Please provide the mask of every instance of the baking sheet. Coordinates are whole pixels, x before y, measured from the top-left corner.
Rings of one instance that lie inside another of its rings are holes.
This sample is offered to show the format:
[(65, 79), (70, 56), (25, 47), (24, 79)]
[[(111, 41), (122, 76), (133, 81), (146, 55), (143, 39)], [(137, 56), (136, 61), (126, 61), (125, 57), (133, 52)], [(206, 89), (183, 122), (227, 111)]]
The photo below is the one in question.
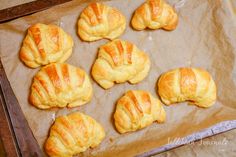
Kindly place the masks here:
[[(235, 41), (236, 33), (235, 12), (231, 1), (225, 1), (217, 0), (213, 1), (201, 0), (169, 0), (168, 2), (176, 7), (179, 17), (179, 24), (176, 30), (170, 32), (162, 30), (150, 31), (152, 30), (138, 31), (134, 31), (129, 25), (130, 20), (133, 12), (144, 0), (118, 0), (104, 1), (104, 3), (117, 8), (127, 17), (127, 28), (125, 32), (120, 38), (135, 43), (137, 47), (144, 51), (150, 56), (151, 62), (151, 69), (147, 78), (137, 85), (131, 85), (127, 83), (116, 85), (108, 90), (104, 90), (100, 87), (92, 80), (94, 91), (94, 95), (91, 102), (83, 106), (70, 109), (39, 110), (29, 104), (28, 99), (29, 90), (34, 74), (40, 69), (31, 69), (27, 67), (19, 60), (18, 55), (23, 39), (29, 26), (37, 22), (57, 24), (72, 36), (75, 44), (72, 56), (66, 62), (82, 68), (89, 74), (93, 63), (96, 57), (98, 47), (109, 40), (102, 40), (94, 42), (82, 42), (77, 35), (77, 22), (79, 15), (84, 7), (91, 1), (77, 0), (28, 16), (5, 23), (0, 25), (0, 54), (3, 65), (14, 92), (18, 100), (35, 137), (41, 148), (47, 136), (49, 129), (55, 118), (55, 117), (75, 111), (80, 111), (91, 116), (103, 125), (106, 132), (106, 137), (99, 147), (91, 149), (79, 155), (84, 156), (120, 156), (132, 156), (164, 145), (168, 143), (168, 139), (173, 139), (176, 137), (184, 137), (223, 121), (236, 119), (236, 65), (235, 61), (236, 49), (236, 45)], [(115, 103), (127, 90), (134, 89), (141, 89), (150, 91), (155, 96), (157, 96), (155, 89), (157, 80), (160, 74), (171, 69), (185, 66), (200, 67), (209, 71), (215, 80), (218, 88), (218, 99), (215, 105), (207, 109), (202, 109), (185, 103), (169, 106), (164, 106), (167, 114), (167, 121), (163, 124), (154, 124), (137, 132), (120, 135), (115, 129), (113, 123), (113, 115), (115, 108)]]

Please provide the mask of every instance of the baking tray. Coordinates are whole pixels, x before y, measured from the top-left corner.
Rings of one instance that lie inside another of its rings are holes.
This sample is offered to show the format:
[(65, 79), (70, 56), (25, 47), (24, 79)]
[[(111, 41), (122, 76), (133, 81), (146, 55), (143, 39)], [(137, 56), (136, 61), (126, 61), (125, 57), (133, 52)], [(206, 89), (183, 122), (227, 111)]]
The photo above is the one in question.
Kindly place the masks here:
[[(9, 156), (42, 156), (42, 152), (40, 148), (31, 131), (18, 102), (15, 96), (8, 80), (5, 72), (1, 62), (0, 63), (0, 84), (1, 88), (0, 95), (1, 104), (0, 109), (0, 122), (1, 126), (0, 129), (1, 140), (4, 149), (2, 154)], [(169, 144), (149, 151), (142, 154), (136, 155), (142, 157), (149, 156), (178, 147), (182, 145), (186, 144), (221, 133), (225, 132), (232, 129), (236, 129), (236, 119), (231, 121), (225, 121), (217, 124), (209, 128), (205, 129), (201, 131), (180, 139), (182, 142), (178, 144)], [(6, 9), (0, 11), (0, 23), (1, 23), (23, 16), (34, 13), (39, 11), (44, 10), (53, 6), (70, 1), (71, 0), (43, 0), (39, 1), (35, 1), (10, 8)]]

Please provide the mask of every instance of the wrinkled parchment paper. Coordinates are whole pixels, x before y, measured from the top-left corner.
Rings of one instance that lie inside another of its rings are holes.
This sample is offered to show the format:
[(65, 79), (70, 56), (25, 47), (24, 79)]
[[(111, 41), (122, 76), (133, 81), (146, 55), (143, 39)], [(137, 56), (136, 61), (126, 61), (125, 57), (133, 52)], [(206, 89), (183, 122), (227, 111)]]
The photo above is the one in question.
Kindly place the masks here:
[[(80, 111), (91, 116), (104, 126), (106, 133), (106, 137), (99, 147), (91, 149), (80, 155), (89, 156), (132, 156), (159, 147), (168, 143), (168, 139), (172, 139), (176, 137), (183, 137), (211, 126), (222, 121), (236, 119), (236, 65), (235, 61), (236, 49), (236, 28), (235, 9), (229, 0), (222, 1), (220, 0), (209, 1), (205, 0), (169, 0), (169, 3), (175, 7), (179, 16), (179, 23), (177, 29), (171, 32), (160, 30), (156, 30), (134, 31), (129, 25), (132, 13), (145, 0), (120, 0), (104, 1), (105, 4), (118, 8), (126, 17), (128, 25), (126, 31), (120, 38), (131, 41), (137, 45), (140, 49), (145, 51), (150, 57), (152, 63), (150, 72), (146, 79), (136, 85), (131, 85), (127, 83), (116, 85), (112, 88), (108, 90), (104, 90), (93, 81), (94, 95), (91, 102), (83, 106), (70, 109), (39, 110), (29, 104), (28, 99), (29, 89), (34, 75), (39, 69), (31, 69), (23, 65), (18, 57), (18, 53), (27, 29), (31, 25), (38, 22), (57, 24), (72, 36), (75, 44), (72, 55), (66, 62), (84, 69), (89, 74), (92, 65), (96, 57), (99, 46), (109, 41), (107, 40), (102, 40), (94, 42), (82, 42), (77, 35), (77, 20), (82, 10), (89, 2), (80, 0), (71, 2), (28, 16), (17, 19), (0, 25), (0, 47), (1, 59), (11, 85), (35, 137), (41, 148), (47, 136), (49, 129), (53, 122), (55, 117), (75, 111)], [(201, 67), (209, 71), (215, 80), (218, 88), (218, 99), (215, 105), (207, 109), (200, 108), (183, 103), (170, 106), (164, 106), (167, 113), (167, 121), (163, 124), (159, 124), (155, 123), (148, 127), (137, 132), (120, 135), (115, 129), (113, 123), (113, 116), (116, 101), (129, 89), (141, 89), (150, 91), (156, 97), (156, 83), (160, 74), (171, 69), (184, 66)]]

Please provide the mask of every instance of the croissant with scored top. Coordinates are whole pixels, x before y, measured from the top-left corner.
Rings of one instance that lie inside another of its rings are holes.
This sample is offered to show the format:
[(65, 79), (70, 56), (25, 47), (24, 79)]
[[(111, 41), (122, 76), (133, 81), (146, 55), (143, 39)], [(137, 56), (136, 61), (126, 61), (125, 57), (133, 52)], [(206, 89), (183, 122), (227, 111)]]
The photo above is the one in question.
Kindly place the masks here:
[(137, 83), (143, 80), (147, 75), (149, 71), (150, 67), (150, 62), (149, 58), (145, 53), (141, 51), (133, 44), (127, 41), (124, 41), (117, 39), (104, 45), (100, 47), (98, 54), (98, 57), (95, 62), (92, 68), (92, 74), (93, 78), (97, 81), (99, 85), (106, 89), (110, 88), (114, 85), (114, 81), (116, 83), (122, 83), (128, 81), (133, 84)]
[(98, 40), (104, 38), (110, 39), (114, 39), (118, 37), (124, 32), (126, 25), (126, 21), (125, 16), (121, 14), (119, 10), (103, 4), (104, 3), (91, 3), (82, 12), (78, 21), (78, 33), (81, 38), (85, 41), (93, 41)]
[(217, 95), (216, 91), (216, 87), (215, 83), (210, 74), (206, 71), (202, 69), (196, 68), (180, 68), (172, 70), (171, 70), (161, 75), (161, 76), (158, 82), (158, 92), (163, 102), (168, 105), (173, 103), (187, 101), (200, 107), (209, 107), (213, 105), (216, 100)]
[(86, 115), (79, 112), (74, 112), (74, 113), (56, 118), (55, 122), (51, 128), (49, 137), (46, 142), (44, 146), (46, 153), (51, 157), (72, 157), (72, 156), (85, 151), (90, 147), (93, 148), (99, 145), (104, 138), (105, 134), (104, 130), (101, 125), (92, 118)]
[(23, 44), (20, 51), (20, 59), (28, 66), (32, 68), (36, 68), (42, 65), (46, 65), (50, 63), (59, 62), (63, 62), (69, 58), (72, 52), (73, 42), (73, 41), (70, 35), (69, 35), (65, 32), (59, 27), (55, 25), (47, 25), (39, 23), (38, 23), (28, 28), (28, 32), (23, 42)]
[(119, 132), (122, 133), (133, 131), (135, 131), (139, 129), (141, 129), (151, 124), (155, 121), (159, 122), (160, 123), (165, 121), (166, 115), (165, 111), (160, 102), (157, 98), (155, 98), (149, 93), (145, 91), (139, 90), (133, 90), (125, 93), (125, 95), (121, 97), (118, 101), (116, 108), (115, 115), (114, 113), (115, 125), (116, 127)]
[(40, 69), (40, 71), (34, 76), (33, 82), (31, 86), (31, 92), (29, 97), (31, 104), (41, 109), (46, 109), (54, 107), (74, 107), (82, 105), (90, 101), (92, 96), (92, 86), (90, 82), (89, 78), (85, 72), (81, 69), (64, 63), (52, 63)]
[(162, 29), (169, 30), (174, 30), (176, 27), (178, 23), (178, 16), (173, 8), (163, 0), (148, 0), (138, 8), (135, 12), (133, 17), (131, 21), (131, 23), (134, 29), (138, 30), (142, 30), (146, 28), (155, 29), (164, 28)]

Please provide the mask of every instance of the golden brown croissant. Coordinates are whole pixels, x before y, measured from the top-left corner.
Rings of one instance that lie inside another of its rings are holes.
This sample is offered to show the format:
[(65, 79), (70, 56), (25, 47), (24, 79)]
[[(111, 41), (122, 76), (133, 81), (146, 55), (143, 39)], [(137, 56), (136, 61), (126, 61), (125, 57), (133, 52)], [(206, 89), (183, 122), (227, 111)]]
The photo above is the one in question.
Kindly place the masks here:
[(124, 96), (119, 99), (117, 104), (116, 109), (114, 116), (115, 121), (115, 125), (117, 129), (120, 133), (123, 133), (137, 130), (145, 127), (151, 124), (155, 121), (159, 122), (160, 123), (165, 121), (166, 115), (165, 111), (160, 102), (158, 99), (153, 97), (149, 92), (138, 90), (132, 90), (134, 91), (130, 91), (126, 92)]
[(150, 67), (150, 62), (149, 58), (145, 53), (141, 51), (133, 44), (127, 41), (123, 41), (117, 39), (104, 45), (100, 47), (98, 55), (98, 57), (95, 62), (92, 69), (92, 74), (93, 78), (97, 81), (99, 85), (106, 89), (111, 88), (114, 84), (114, 82), (118, 83), (122, 83), (126, 81), (128, 81), (133, 84), (137, 83), (143, 80), (147, 75), (149, 71)]
[(78, 21), (78, 33), (81, 38), (86, 41), (93, 41), (98, 40), (104, 38), (110, 39), (114, 39), (118, 37), (124, 32), (126, 25), (126, 21), (125, 16), (121, 14), (119, 10), (116, 9), (109, 6), (107, 6), (101, 3), (91, 3), (90, 5), (83, 10)]
[(132, 19), (131, 23), (134, 29), (138, 30), (142, 30), (146, 28), (155, 29), (164, 28), (162, 29), (169, 30), (174, 30), (176, 27), (178, 23), (178, 16), (173, 8), (163, 0), (148, 0), (143, 4), (136, 10)]
[(86, 151), (89, 147), (93, 148), (99, 145), (104, 138), (105, 134), (104, 130), (101, 125), (92, 118), (84, 114), (77, 112), (74, 113), (56, 118), (55, 122), (51, 128), (49, 137), (46, 142), (44, 146), (46, 153), (51, 157), (71, 157), (76, 154)]
[(59, 62), (63, 62), (69, 58), (72, 52), (73, 42), (73, 41), (70, 35), (69, 35), (65, 32), (59, 27), (54, 25), (47, 25), (39, 23), (36, 24), (29, 27), (28, 32), (23, 42), (22, 49), (21, 47), (20, 54), (20, 59), (28, 66), (32, 68), (36, 68), (42, 65), (46, 65), (50, 63)]
[(202, 69), (196, 68), (179, 68), (167, 72), (161, 75), (161, 76), (158, 82), (158, 92), (163, 102), (168, 105), (173, 103), (187, 101), (200, 107), (209, 107), (213, 105), (216, 100), (216, 87), (215, 83), (210, 74), (206, 71)]
[(82, 105), (86, 103), (91, 100), (92, 94), (92, 86), (90, 82), (89, 78), (85, 72), (79, 68), (77, 68), (68, 64), (62, 63), (52, 63), (40, 69), (40, 71), (34, 76), (33, 82), (31, 86), (30, 102), (35, 106), (42, 109), (46, 109), (54, 107), (74, 107)]

